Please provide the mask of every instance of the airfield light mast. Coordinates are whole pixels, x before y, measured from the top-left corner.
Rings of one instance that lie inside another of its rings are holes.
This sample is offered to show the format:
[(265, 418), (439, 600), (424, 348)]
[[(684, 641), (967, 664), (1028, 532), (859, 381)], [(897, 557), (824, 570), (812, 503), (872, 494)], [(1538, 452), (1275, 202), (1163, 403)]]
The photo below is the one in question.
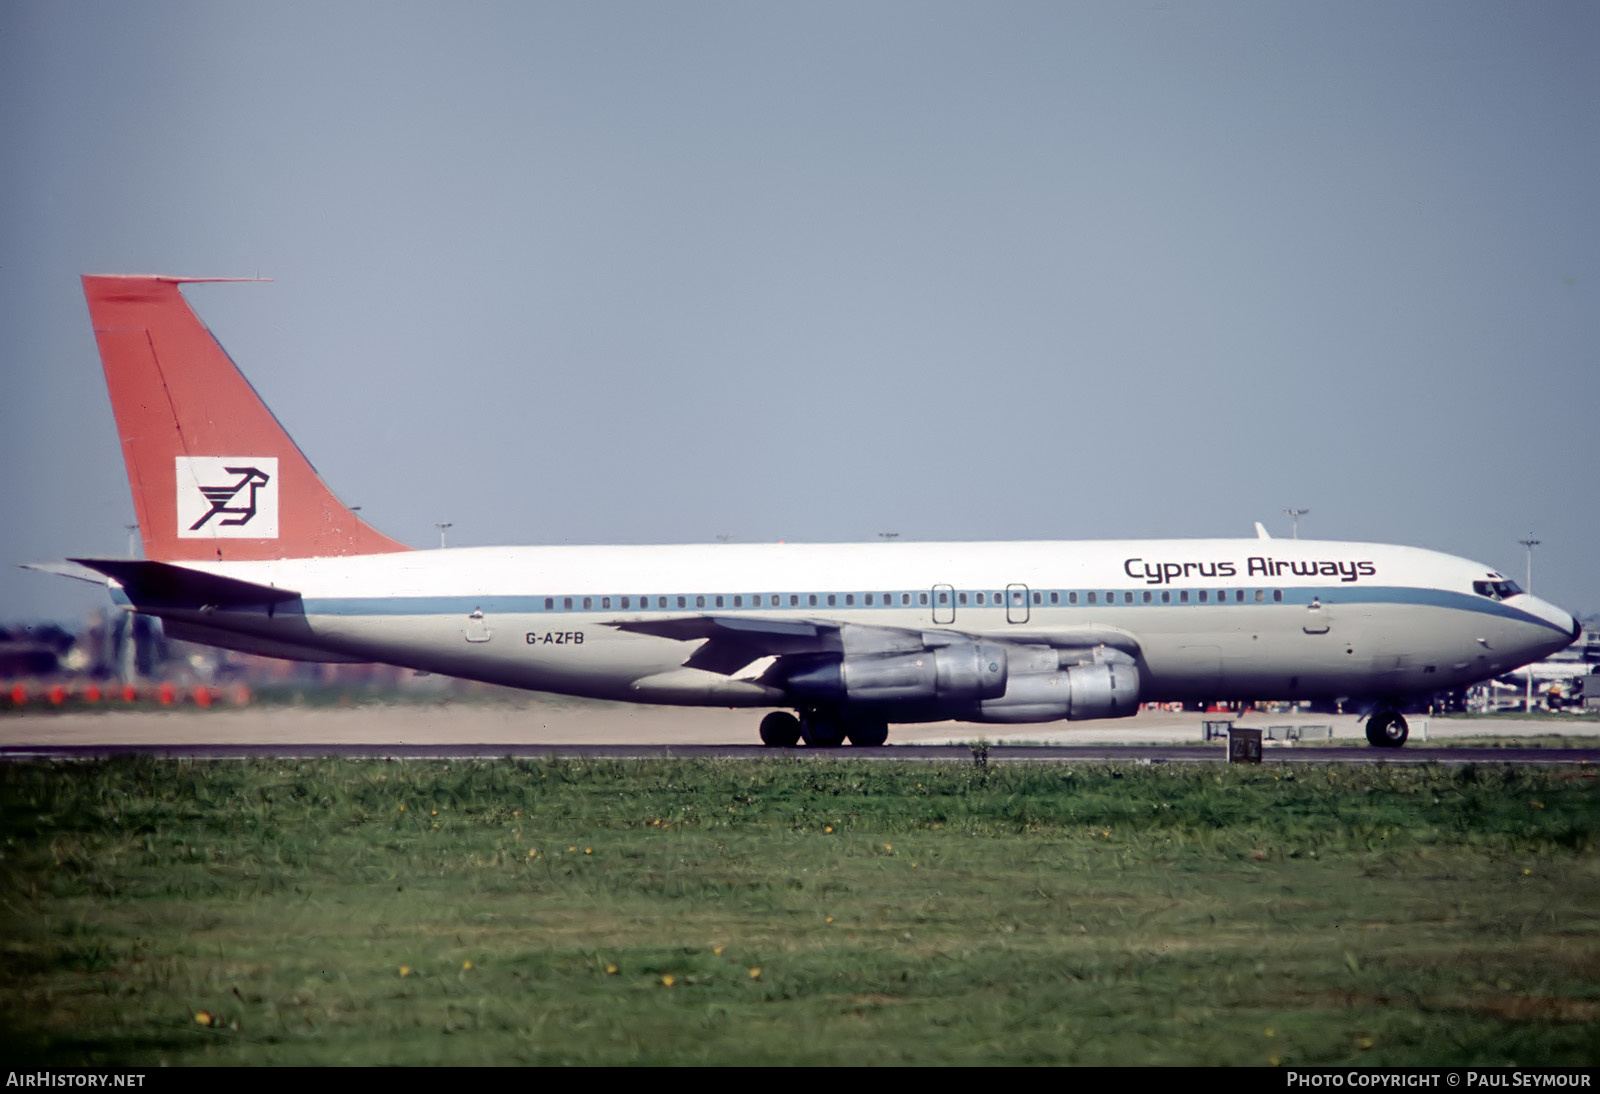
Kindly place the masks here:
[(1287, 508), (1283, 510), (1286, 514), (1291, 516), (1293, 527), (1293, 538), (1298, 540), (1298, 520), (1300, 516), (1306, 515), (1311, 511), (1308, 509)]
[[(1526, 586), (1524, 591), (1531, 595), (1532, 590), (1531, 571), (1532, 549), (1541, 543), (1530, 534), (1530, 538), (1517, 541), (1525, 547), (1527, 559), (1526, 568)], [(1527, 671), (1525, 698), (1525, 713), (1531, 713), (1532, 703), (1533, 667), (1529, 664)]]
[(1525, 591), (1531, 595), (1532, 590), (1531, 569), (1532, 552), (1533, 548), (1540, 545), (1540, 540), (1532, 538), (1530, 533), (1530, 538), (1517, 541), (1525, 547), (1527, 555), (1526, 584)]
[(436, 526), (439, 530), (440, 536), (440, 548), (443, 549), (446, 545), (445, 538), (445, 533), (448, 528), (453, 527), (453, 523), (447, 522), (436, 522)]

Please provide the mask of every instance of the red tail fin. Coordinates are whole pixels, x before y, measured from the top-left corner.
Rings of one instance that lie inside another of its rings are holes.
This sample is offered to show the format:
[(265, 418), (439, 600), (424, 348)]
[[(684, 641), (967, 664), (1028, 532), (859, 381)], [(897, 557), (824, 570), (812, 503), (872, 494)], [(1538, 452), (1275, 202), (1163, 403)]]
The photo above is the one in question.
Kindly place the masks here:
[(183, 299), (179, 285), (203, 279), (145, 276), (83, 276), (83, 283), (118, 426), (146, 557), (165, 561), (266, 559), (383, 553), (409, 549), (368, 526), (334, 497), (258, 395)]

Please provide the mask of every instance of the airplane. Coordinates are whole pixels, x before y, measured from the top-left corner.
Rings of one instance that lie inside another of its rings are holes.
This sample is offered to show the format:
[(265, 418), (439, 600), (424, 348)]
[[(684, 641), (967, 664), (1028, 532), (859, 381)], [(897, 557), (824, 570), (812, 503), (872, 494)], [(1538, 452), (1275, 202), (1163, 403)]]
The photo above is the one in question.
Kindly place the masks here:
[(304, 660), (376, 662), (527, 689), (641, 703), (768, 708), (758, 733), (767, 746), (881, 746), (891, 724), (955, 720), (1003, 724), (1128, 717), (1144, 703), (1339, 699), (1363, 713), (1372, 746), (1401, 747), (1409, 735), (1401, 710), (1408, 700), (1490, 679), (1571, 644), (1581, 633), (1576, 619), (1482, 564), (1417, 547), (1271, 538), (1258, 523), (1256, 538), (1070, 542), (912, 543), (478, 547), (414, 550), (376, 530), (337, 500), (184, 298), (182, 285), (216, 278), (85, 275), (82, 281), (121, 440), (145, 558), (80, 558), (50, 568), (103, 583), (123, 608), (161, 618), (170, 637), (251, 653)]
[(1544, 687), (1552, 684), (1569, 688), (1574, 681), (1590, 674), (1598, 667), (1582, 660), (1555, 660), (1535, 662), (1515, 668), (1499, 677), (1499, 682), (1511, 684), (1517, 687), (1523, 687), (1531, 681), (1535, 687)]

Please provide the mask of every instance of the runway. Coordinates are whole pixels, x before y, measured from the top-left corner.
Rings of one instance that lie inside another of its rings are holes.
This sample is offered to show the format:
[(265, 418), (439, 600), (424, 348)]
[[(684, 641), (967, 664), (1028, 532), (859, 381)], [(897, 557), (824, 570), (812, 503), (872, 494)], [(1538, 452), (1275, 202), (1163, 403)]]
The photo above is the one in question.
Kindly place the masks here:
[[(755, 742), (760, 711), (642, 706), (537, 698), (519, 703), (442, 702), (319, 708), (253, 707), (229, 710), (115, 711), (16, 714), (0, 719), (0, 759), (86, 760), (131, 755), (193, 760), (355, 758), (418, 760), (569, 757), (598, 759), (692, 757), (776, 760), (817, 756), (895, 761), (974, 762), (976, 745), (986, 749), (989, 763), (1072, 762), (1223, 763), (1228, 757), (1222, 741), (1202, 742), (1202, 722), (1226, 716), (1148, 711), (1125, 720), (1016, 726), (945, 723), (895, 726), (885, 748), (767, 749)], [(1265, 742), (1263, 763), (1475, 763), (1600, 764), (1600, 722), (1544, 718), (1521, 720), (1411, 717), (1411, 743), (1403, 749), (1371, 749), (1355, 716), (1250, 714), (1237, 719), (1238, 726), (1274, 731), (1326, 726), (1331, 739), (1324, 743)], [(1519, 737), (1564, 735), (1566, 747), (1518, 747)], [(1450, 743), (1472, 737), (1470, 748)]]
[[(578, 759), (603, 760), (686, 758), (780, 761), (787, 759), (979, 763), (979, 753), (969, 746), (916, 745), (878, 748), (778, 749), (745, 745), (501, 745), (461, 744), (409, 745), (171, 745), (152, 744), (59, 746), (13, 745), (0, 748), (0, 760), (89, 761), (136, 755), (198, 762), (252, 759), (307, 760), (330, 758), (423, 761)], [(1262, 764), (1371, 765), (1474, 764), (1572, 766), (1594, 765), (1600, 777), (1600, 748), (1425, 748), (1386, 750), (1337, 746), (1265, 749)], [(1172, 746), (1164, 745), (990, 746), (982, 755), (987, 763), (1225, 763), (1228, 753), (1219, 743), (1211, 746)]]

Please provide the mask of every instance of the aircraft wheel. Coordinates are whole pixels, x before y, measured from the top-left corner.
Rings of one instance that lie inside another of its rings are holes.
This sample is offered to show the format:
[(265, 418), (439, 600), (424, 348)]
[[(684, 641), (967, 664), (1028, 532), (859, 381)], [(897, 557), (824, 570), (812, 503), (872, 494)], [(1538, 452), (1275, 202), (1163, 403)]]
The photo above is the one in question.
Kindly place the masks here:
[(844, 742), (844, 729), (839, 719), (831, 713), (818, 710), (802, 711), (800, 722), (800, 735), (809, 747), (818, 748), (832, 748), (841, 746)]
[(801, 734), (801, 725), (799, 719), (785, 711), (776, 711), (768, 714), (761, 720), (759, 732), (763, 744), (770, 747), (794, 747), (799, 741)]
[(888, 733), (888, 726), (886, 722), (874, 719), (851, 720), (846, 728), (845, 733), (851, 744), (860, 747), (878, 747), (885, 744)]
[(1396, 711), (1381, 711), (1373, 714), (1368, 720), (1366, 728), (1366, 735), (1369, 742), (1373, 747), (1397, 748), (1403, 746), (1408, 738), (1408, 725), (1403, 716)]

